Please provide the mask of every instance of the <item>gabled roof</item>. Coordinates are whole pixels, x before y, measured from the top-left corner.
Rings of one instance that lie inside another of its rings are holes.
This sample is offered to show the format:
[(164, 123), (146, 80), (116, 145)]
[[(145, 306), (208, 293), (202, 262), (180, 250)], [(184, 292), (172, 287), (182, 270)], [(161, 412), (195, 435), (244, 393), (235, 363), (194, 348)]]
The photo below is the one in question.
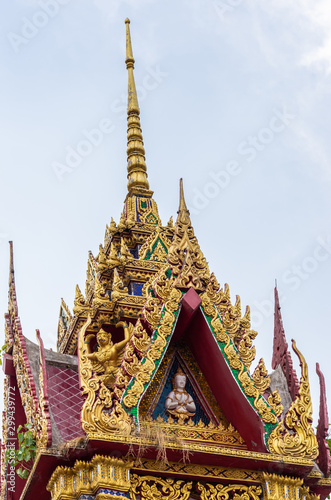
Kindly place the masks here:
[[(90, 439), (109, 439), (109, 435), (117, 430), (116, 440), (120, 439), (118, 432), (128, 435), (140, 428), (139, 406), (152, 379), (157, 376), (158, 368), (171, 342), (185, 341), (197, 362), (226, 418), (233, 424), (243, 438), (249, 450), (264, 453), (273, 453), (310, 459), (317, 457), (317, 441), (310, 424), (312, 413), (306, 364), (300, 352), (295, 348), (303, 368), (302, 379), (298, 395), (290, 409), (291, 415), (297, 418), (290, 424), (288, 419), (278, 420), (282, 410), (279, 394), (275, 390), (266, 401), (264, 397), (269, 379), (263, 371), (263, 364), (259, 362), (259, 373), (249, 374), (250, 366), (256, 353), (251, 341), (257, 334), (250, 328), (249, 308), (241, 318), (240, 301), (238, 297), (235, 306), (231, 304), (228, 286), (220, 289), (215, 277), (211, 275), (194, 233), (186, 206), (181, 182), (180, 193), (180, 205), (173, 238), (168, 253), (167, 262), (145, 288), (145, 303), (140, 318), (136, 323), (112, 389), (107, 389), (92, 368), (87, 356), (85, 337), (90, 321), (81, 329), (79, 344), (80, 374), (83, 391), (87, 398), (82, 411), (82, 424)], [(305, 409), (302, 422), (300, 412), (296, 413), (298, 406)]]

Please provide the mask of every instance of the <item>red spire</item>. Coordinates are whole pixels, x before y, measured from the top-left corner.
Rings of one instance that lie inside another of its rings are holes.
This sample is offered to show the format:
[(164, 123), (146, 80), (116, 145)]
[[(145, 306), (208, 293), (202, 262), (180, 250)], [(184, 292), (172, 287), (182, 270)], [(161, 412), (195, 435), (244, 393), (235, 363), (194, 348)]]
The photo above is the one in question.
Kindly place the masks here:
[(286, 340), (280, 309), (279, 298), (277, 288), (275, 285), (275, 301), (274, 324), (274, 338), (273, 347), (272, 368), (274, 369), (279, 365), (280, 365), (286, 378), (289, 390), (292, 400), (294, 400), (298, 394), (299, 388), (299, 383), (293, 364)]
[(15, 307), (14, 308), (14, 312), (16, 317), (18, 314), (17, 299), (16, 295), (15, 278), (14, 266), (13, 251), (13, 242), (9, 240), (10, 250), (10, 256), (9, 277), (9, 306)]
[(319, 455), (317, 461), (318, 464), (325, 477), (329, 477), (331, 466), (331, 458), (329, 448), (327, 443), (326, 438), (328, 434), (328, 428), (329, 424), (327, 406), (326, 399), (326, 395), (325, 382), (323, 374), (320, 370), (318, 362), (316, 364), (316, 371), (319, 378), (320, 384), (320, 398), (319, 419), (316, 433), (319, 449)]

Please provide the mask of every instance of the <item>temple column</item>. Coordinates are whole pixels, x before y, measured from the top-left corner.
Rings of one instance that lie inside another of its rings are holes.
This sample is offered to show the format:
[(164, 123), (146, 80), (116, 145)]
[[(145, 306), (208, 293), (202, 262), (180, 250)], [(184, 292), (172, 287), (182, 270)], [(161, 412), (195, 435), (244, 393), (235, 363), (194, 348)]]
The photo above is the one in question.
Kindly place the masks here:
[(51, 492), (52, 500), (79, 500), (83, 498), (90, 500), (109, 500), (123, 498), (130, 498), (129, 491), (131, 487), (130, 470), (132, 463), (119, 459), (97, 455), (96, 454), (90, 462), (81, 461), (77, 461), (73, 468), (60, 466), (55, 469), (47, 486), (47, 490)]
[(263, 485), (263, 498), (266, 500), (319, 500), (319, 495), (310, 494), (309, 488), (303, 486), (303, 479), (284, 476), (273, 474), (269, 474), (263, 473), (264, 482)]

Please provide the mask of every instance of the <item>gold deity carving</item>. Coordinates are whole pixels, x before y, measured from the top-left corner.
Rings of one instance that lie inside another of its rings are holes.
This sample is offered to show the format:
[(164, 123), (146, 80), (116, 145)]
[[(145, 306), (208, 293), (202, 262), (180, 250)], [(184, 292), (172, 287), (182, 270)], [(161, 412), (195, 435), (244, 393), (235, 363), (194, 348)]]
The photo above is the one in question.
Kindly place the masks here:
[(94, 352), (91, 351), (90, 342), (93, 337), (95, 337), (95, 334), (90, 334), (86, 336), (85, 341), (87, 345), (87, 357), (91, 362), (93, 371), (100, 375), (101, 379), (107, 387), (113, 387), (118, 369), (120, 367), (124, 352), (125, 347), (129, 340), (134, 326), (130, 322), (129, 326), (126, 322), (121, 321), (116, 324), (116, 327), (123, 327), (124, 331), (124, 340), (123, 340), (113, 345), (111, 333), (105, 331), (102, 327), (98, 332), (96, 336), (97, 342), (97, 350)]
[(185, 374), (180, 367), (177, 370), (177, 371), (172, 380), (172, 385), (173, 389), (167, 396), (165, 402), (165, 409), (167, 413), (178, 418), (181, 420), (185, 420), (190, 417), (194, 416), (196, 412), (196, 406), (194, 401), (192, 397), (185, 389), (187, 378)]

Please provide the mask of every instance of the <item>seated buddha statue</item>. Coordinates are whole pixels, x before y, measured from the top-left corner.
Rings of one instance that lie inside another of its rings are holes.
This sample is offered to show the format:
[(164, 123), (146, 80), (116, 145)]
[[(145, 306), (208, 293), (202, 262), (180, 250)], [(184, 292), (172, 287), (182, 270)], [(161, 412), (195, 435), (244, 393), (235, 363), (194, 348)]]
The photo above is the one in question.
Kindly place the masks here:
[(196, 411), (196, 406), (194, 401), (192, 397), (185, 389), (187, 378), (180, 366), (177, 371), (172, 380), (173, 389), (167, 396), (165, 402), (165, 409), (167, 413), (178, 418), (185, 419), (194, 416)]

